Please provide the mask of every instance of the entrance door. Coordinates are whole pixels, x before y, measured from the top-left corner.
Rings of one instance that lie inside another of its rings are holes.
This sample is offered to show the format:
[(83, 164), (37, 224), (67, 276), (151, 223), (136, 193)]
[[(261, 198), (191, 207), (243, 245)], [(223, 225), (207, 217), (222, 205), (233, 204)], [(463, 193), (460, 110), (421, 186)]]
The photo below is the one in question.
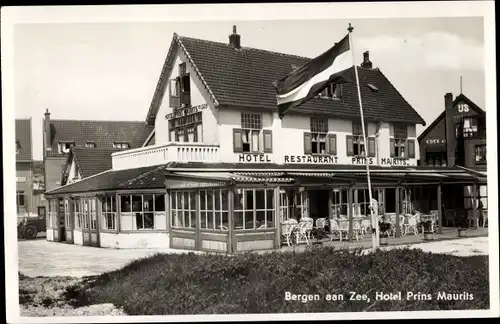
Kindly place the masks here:
[(310, 213), (309, 217), (314, 218), (312, 219), (324, 218), (328, 219), (329, 215), (328, 205), (329, 199), (329, 190), (313, 190), (309, 192), (310, 206)]
[(290, 217), (288, 200), (288, 192), (282, 189), (279, 193), (279, 206), (280, 216), (279, 214), (280, 219), (280, 223), (289, 219)]
[(82, 198), (83, 205), (82, 212), (82, 216), (83, 226), (82, 230), (83, 240), (83, 245), (85, 246), (89, 246), (91, 245), (90, 232), (90, 208), (89, 204), (91, 199), (87, 198)]
[(99, 218), (97, 214), (97, 198), (94, 197), (89, 200), (89, 210), (90, 232), (90, 245), (93, 246), (99, 246), (98, 218)]
[(71, 216), (70, 201), (68, 198), (64, 200), (64, 210), (65, 230), (65, 241), (68, 243), (73, 243), (73, 226)]

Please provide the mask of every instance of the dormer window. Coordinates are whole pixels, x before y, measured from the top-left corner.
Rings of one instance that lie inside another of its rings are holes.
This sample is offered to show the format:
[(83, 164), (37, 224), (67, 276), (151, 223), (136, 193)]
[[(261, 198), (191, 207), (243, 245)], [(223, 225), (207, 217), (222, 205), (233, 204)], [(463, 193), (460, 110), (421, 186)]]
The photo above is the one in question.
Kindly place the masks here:
[(71, 147), (74, 147), (74, 142), (69, 142), (69, 141), (67, 142), (59, 142), (58, 148), (59, 150), (59, 154), (66, 154), (70, 152)]
[(342, 89), (341, 88), (341, 84), (332, 84), (328, 86), (319, 94), (319, 96), (320, 98), (325, 99), (333, 99), (337, 98), (337, 99), (341, 97), (341, 93)]
[(85, 147), (90, 148), (96, 147), (96, 146), (95, 142), (89, 141), (88, 140), (85, 144)]
[(177, 77), (170, 80), (170, 106), (174, 108), (184, 107), (188, 107), (191, 105), (190, 88), (190, 74), (187, 72), (186, 63), (180, 63), (178, 69), (179, 73)]
[(374, 92), (378, 92), (379, 90), (375, 85), (371, 84), (367, 84), (368, 87)]
[(113, 142), (113, 147), (115, 148), (128, 149), (129, 147), (129, 143), (127, 142)]

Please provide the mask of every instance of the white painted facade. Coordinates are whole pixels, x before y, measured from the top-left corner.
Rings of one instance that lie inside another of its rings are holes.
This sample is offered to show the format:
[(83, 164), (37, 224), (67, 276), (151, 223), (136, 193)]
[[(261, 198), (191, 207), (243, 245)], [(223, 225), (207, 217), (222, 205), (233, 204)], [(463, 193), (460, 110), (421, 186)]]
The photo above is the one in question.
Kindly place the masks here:
[(82, 178), (80, 173), (75, 162), (74, 157), (71, 163), (69, 172), (66, 185), (67, 184), (68, 184), (79, 181)]
[(83, 245), (83, 237), (82, 230), (80, 229), (75, 228), (74, 230), (73, 228), (73, 243), (76, 245)]
[(281, 120), (276, 112), (258, 112), (261, 116), (263, 130), (272, 130), (272, 153), (235, 153), (233, 147), (233, 128), (241, 128), (241, 113), (250, 111), (239, 108), (234, 110), (229, 107), (217, 108), (202, 80), (182, 50), (177, 47), (176, 58), (165, 78), (169, 80), (176, 78), (179, 74), (179, 64), (186, 63), (186, 71), (190, 76), (191, 107), (198, 108), (202, 113), (202, 134), (196, 142), (176, 142), (174, 138), (169, 138), (169, 119), (166, 115), (174, 113), (170, 100), (170, 82), (168, 82), (156, 116), (155, 125), (155, 145), (113, 153), (113, 169), (118, 170), (153, 165), (158, 165), (170, 162), (185, 162), (236, 163), (311, 163), (353, 165), (365, 164), (387, 166), (416, 166), (419, 158), (419, 148), (414, 125), (408, 126), (414, 130), (408, 132), (408, 140), (414, 140), (414, 158), (391, 158), (390, 151), (391, 124), (387, 122), (367, 122), (366, 137), (375, 137), (375, 156), (367, 159), (347, 155), (346, 136), (352, 135), (352, 120), (328, 118), (328, 134), (336, 134), (337, 146), (337, 155), (322, 155), (304, 154), (304, 132), (310, 132), (310, 116), (288, 114)]
[(134, 249), (147, 248), (169, 248), (170, 246), (169, 234), (165, 232), (163, 233), (154, 232), (150, 232), (118, 233), (106, 233), (100, 232), (100, 246), (106, 248)]

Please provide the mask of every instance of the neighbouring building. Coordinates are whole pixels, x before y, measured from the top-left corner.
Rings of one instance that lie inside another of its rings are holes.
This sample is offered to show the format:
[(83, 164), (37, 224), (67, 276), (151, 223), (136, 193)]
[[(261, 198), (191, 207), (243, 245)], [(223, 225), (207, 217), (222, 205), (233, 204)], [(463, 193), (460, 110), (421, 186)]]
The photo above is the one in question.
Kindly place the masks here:
[(45, 178), (45, 189), (48, 191), (61, 186), (62, 175), (68, 156), (72, 147), (105, 148), (111, 148), (130, 149), (141, 147), (150, 136), (153, 128), (147, 125), (143, 122), (131, 121), (101, 121), (52, 119), (47, 108), (43, 122), (43, 138)]
[(415, 125), (426, 123), (381, 71), (370, 62), (369, 53), (365, 52), (361, 65), (356, 67), (359, 72), (367, 133), (366, 143), (362, 135), (356, 85), (350, 84), (328, 88), (320, 95), (280, 119), (278, 115), (275, 92), (272, 83), (308, 62), (309, 58), (241, 46), (241, 38), (235, 27), (228, 44), (174, 35), (145, 122), (154, 129), (154, 144), (112, 153), (112, 169), (48, 190), (49, 203), (48, 240), (61, 241), (62, 235), (74, 238), (68, 241), (77, 244), (119, 248), (160, 247), (230, 252), (277, 248), (281, 245), (280, 222), (293, 217), (332, 218), (347, 215), (352, 233), (354, 217), (369, 215), (366, 164), (370, 165), (373, 192), (379, 203), (379, 212), (408, 213), (412, 211), (418, 186), (432, 186), (436, 188), (436, 204), (428, 207), (440, 211), (441, 187), (446, 182), (475, 182), (477, 177), (460, 168), (436, 166), (418, 167), (419, 149)]
[(443, 201), (446, 209), (459, 216), (459, 214), (466, 215), (473, 213), (473, 202), (480, 199), (484, 209), (488, 209), (487, 193), (486, 122), (486, 112), (463, 94), (459, 94), (454, 100), (452, 92), (444, 95), (445, 109), (421, 134), (418, 138), (420, 150), (420, 164), (428, 166), (457, 166), (477, 175), (481, 180), (476, 184), (458, 184), (447, 186), (443, 193)]
[(15, 119), (16, 163), (16, 208), (18, 216), (27, 216), (37, 214), (37, 202), (34, 197), (33, 178), (34, 180), (33, 167), (34, 163), (33, 159), (32, 144), (32, 135), (31, 118), (24, 119)]

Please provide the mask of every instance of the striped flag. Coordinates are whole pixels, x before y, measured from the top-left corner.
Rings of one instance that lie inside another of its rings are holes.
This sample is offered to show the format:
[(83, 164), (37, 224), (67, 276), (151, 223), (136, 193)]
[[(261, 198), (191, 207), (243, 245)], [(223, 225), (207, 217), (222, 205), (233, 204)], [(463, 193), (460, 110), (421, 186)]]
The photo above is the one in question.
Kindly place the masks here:
[(291, 73), (282, 79), (274, 82), (277, 93), (277, 100), (280, 119), (292, 108), (300, 106), (323, 91), (328, 86), (332, 84), (338, 84), (350, 82), (355, 82), (352, 54), (349, 42), (349, 35), (346, 35), (343, 39), (327, 51)]

